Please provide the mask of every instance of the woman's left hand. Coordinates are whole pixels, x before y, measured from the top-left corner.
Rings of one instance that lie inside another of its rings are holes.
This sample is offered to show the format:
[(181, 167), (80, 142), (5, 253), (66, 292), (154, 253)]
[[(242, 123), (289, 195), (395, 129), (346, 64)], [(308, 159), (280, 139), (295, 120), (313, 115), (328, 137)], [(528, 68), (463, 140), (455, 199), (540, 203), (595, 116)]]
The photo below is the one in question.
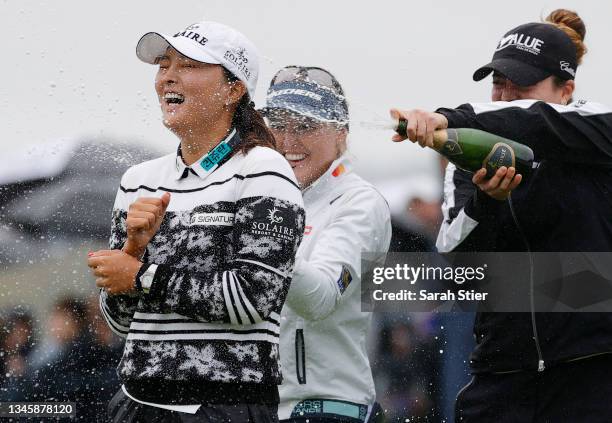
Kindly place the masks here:
[(501, 166), (490, 179), (486, 179), (486, 169), (483, 168), (474, 173), (472, 181), (481, 190), (491, 197), (499, 201), (505, 201), (510, 195), (511, 191), (515, 189), (520, 183), (522, 180), (522, 175), (516, 173), (516, 168)]
[(135, 277), (143, 263), (132, 256), (120, 250), (101, 250), (88, 255), (88, 264), (96, 278), (96, 285), (106, 290), (110, 294), (124, 294), (135, 290)]

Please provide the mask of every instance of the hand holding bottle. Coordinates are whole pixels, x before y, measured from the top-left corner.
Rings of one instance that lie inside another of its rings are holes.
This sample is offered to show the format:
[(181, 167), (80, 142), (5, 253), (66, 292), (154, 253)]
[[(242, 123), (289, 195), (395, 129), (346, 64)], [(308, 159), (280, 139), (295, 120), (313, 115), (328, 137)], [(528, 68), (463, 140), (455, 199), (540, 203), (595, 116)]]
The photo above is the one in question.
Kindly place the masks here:
[(522, 180), (522, 175), (516, 173), (516, 169), (512, 167), (507, 168), (504, 166), (499, 168), (491, 178), (487, 179), (486, 176), (486, 169), (483, 168), (474, 173), (472, 181), (478, 188), (491, 197), (497, 200), (502, 201), (506, 200), (512, 191), (519, 185)]
[(435, 150), (460, 168), (474, 172), (473, 183), (486, 194), (497, 200), (503, 201), (509, 196), (511, 191), (519, 185), (524, 175), (528, 175), (531, 171), (533, 164), (533, 152), (529, 147), (514, 141), (484, 131), (467, 128), (447, 129), (448, 121), (444, 115), (417, 109), (406, 111), (392, 109), (390, 113), (394, 121), (394, 128), (396, 132), (392, 139), (396, 142), (408, 139), (424, 147), (429, 147)]
[(394, 134), (391, 141), (398, 142), (408, 139), (413, 142), (417, 142), (422, 147), (428, 147), (433, 148), (434, 144), (434, 131), (441, 129), (446, 129), (448, 126), (448, 121), (444, 115), (423, 110), (415, 109), (404, 111), (396, 109), (390, 109), (390, 116), (396, 121), (403, 120), (407, 121), (407, 125), (405, 135), (399, 134)]

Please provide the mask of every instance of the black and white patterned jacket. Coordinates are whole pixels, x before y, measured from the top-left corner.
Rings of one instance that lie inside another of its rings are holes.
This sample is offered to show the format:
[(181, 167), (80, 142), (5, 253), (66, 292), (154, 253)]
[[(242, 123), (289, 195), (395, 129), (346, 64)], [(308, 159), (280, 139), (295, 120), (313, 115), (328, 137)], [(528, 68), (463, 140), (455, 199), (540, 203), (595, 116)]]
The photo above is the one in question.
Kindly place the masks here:
[(304, 231), (304, 212), (301, 194), (291, 168), (282, 156), (270, 148), (255, 147), (246, 155), (239, 153), (207, 171), (206, 156), (187, 169), (179, 155), (172, 154), (131, 167), (123, 176), (114, 206), (110, 249), (121, 248), (126, 238), (125, 221), (129, 205), (141, 196), (159, 196), (168, 191), (172, 196), (161, 227), (148, 246), (144, 261), (158, 265), (150, 292), (111, 296), (101, 290), (100, 304), (104, 317), (113, 331), (127, 339), (118, 372), (129, 393), (141, 400), (161, 403), (238, 402), (275, 402), (278, 394), (276, 386), (282, 381), (279, 365), (279, 335), (280, 313), (289, 287), (296, 253)]

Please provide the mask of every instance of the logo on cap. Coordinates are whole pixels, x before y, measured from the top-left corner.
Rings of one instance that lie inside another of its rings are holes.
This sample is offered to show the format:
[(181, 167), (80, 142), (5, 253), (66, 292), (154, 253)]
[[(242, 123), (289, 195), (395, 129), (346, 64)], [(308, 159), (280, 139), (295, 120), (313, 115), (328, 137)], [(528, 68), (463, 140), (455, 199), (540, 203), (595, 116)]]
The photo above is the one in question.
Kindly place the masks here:
[(322, 96), (311, 91), (306, 90), (302, 89), (292, 88), (288, 88), (286, 89), (276, 90), (269, 93), (267, 98), (273, 98), (278, 96), (287, 95), (295, 95), (307, 97), (312, 99), (316, 101), (322, 101)]
[(250, 79), (251, 75), (248, 65), (249, 60), (246, 56), (246, 49), (243, 47), (240, 47), (227, 50), (224, 55), (224, 59), (235, 65), (238, 71), (240, 71), (245, 77), (248, 81)]
[(571, 67), (569, 62), (564, 61), (560, 61), (560, 69), (568, 73), (573, 77), (575, 77), (575, 70), (572, 68)]
[(204, 46), (208, 40), (208, 39), (202, 35), (193, 31), (201, 27), (197, 24), (193, 24), (189, 26), (183, 31), (175, 34), (174, 33), (173, 37), (184, 37), (195, 41)]
[(499, 42), (496, 52), (500, 51), (512, 46), (520, 50), (526, 51), (535, 55), (539, 55), (541, 51), (541, 47), (544, 45), (544, 41), (529, 35), (527, 35), (520, 33), (514, 33), (509, 35), (504, 36)]

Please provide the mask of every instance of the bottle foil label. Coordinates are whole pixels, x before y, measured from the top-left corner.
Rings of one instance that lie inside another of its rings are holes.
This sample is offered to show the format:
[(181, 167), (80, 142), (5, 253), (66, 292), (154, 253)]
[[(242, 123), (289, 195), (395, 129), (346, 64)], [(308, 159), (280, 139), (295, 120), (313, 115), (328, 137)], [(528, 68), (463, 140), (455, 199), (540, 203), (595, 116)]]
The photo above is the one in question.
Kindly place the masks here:
[(440, 151), (441, 154), (447, 157), (451, 157), (456, 156), (463, 154), (462, 149), (458, 141), (457, 131), (452, 129), (448, 129), (447, 134), (448, 138), (443, 145)]
[(484, 160), (483, 162), (483, 166), (487, 171), (487, 178), (492, 177), (499, 168), (503, 166), (508, 167), (515, 167), (515, 152), (508, 144), (501, 142), (497, 142), (492, 148), (490, 152)]

